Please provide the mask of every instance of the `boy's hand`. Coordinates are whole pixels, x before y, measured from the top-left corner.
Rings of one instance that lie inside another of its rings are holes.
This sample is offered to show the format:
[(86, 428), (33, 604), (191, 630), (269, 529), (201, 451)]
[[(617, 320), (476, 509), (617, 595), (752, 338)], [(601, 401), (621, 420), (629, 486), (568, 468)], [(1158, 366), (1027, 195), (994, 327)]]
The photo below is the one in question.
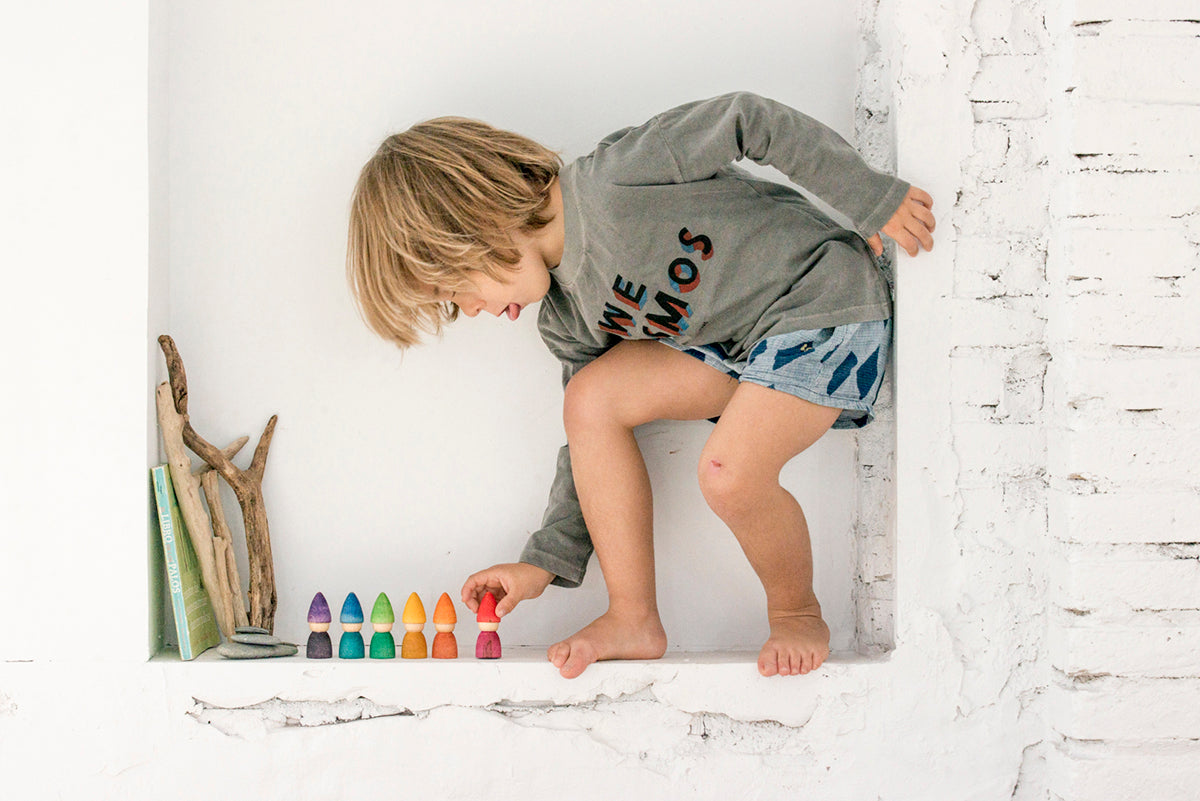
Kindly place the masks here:
[(480, 599), (489, 590), (497, 599), (497, 615), (502, 618), (522, 600), (539, 597), (555, 575), (537, 566), (524, 563), (499, 564), (469, 576), (462, 589), (462, 601), (474, 612), (478, 612)]
[[(935, 219), (931, 211), (933, 202), (932, 197), (922, 189), (912, 186), (896, 212), (882, 228), (882, 233), (886, 234), (911, 256), (917, 256), (920, 246), (929, 252), (933, 246), (932, 232), (935, 227)], [(883, 250), (882, 240), (878, 233), (867, 240), (872, 252), (877, 256), (881, 255)]]

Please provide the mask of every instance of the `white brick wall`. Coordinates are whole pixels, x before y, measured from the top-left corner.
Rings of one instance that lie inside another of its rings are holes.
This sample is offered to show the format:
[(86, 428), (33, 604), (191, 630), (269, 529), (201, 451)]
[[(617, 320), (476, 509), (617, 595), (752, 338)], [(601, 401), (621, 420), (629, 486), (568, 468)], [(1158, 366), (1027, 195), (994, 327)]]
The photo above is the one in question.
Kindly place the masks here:
[(1050, 526), (1062, 559), (1053, 581), (1047, 652), (1055, 670), (1048, 720), (1053, 751), (1049, 797), (1085, 801), (1126, 797), (1191, 800), (1200, 792), (1200, 547), (1197, 455), (1200, 451), (1200, 323), (1198, 286), (1200, 201), (1200, 71), (1200, 5), (1182, 2), (1123, 3), (1079, 0), (1057, 46), (1065, 52), (1063, 86), (1053, 88), (1050, 101), (1061, 135), (1047, 149), (1062, 188), (1053, 205), (1056, 247), (1050, 260), (1050, 374), (1049, 445)]
[[(1007, 679), (994, 698), (1019, 700), (1014, 716), (999, 719), (1027, 737), (1015, 797), (1077, 801), (1138, 797), (1175, 800), (1200, 796), (1200, 494), (1200, 156), (1200, 2), (897, 0), (901, 166), (942, 174), (924, 138), (934, 139), (945, 157), (961, 160), (955, 197), (939, 196), (939, 247), (953, 250), (952, 277), (943, 296), (899, 305), (944, 313), (947, 322), (921, 326), (948, 339), (949, 438), (958, 476), (953, 488), (955, 568), (945, 620), (965, 670), (959, 710), (971, 715), (1000, 675)], [(924, 269), (928, 262), (901, 262), (897, 271)], [(942, 27), (937, 34), (919, 29), (935, 19)], [(898, 321), (901, 340), (915, 328)], [(929, 375), (931, 392), (944, 385)]]
[[(181, 671), (158, 665), (0, 662), (0, 773), (26, 779), (30, 797), (143, 798), (199, 763), (224, 766), (200, 778), (207, 795), (291, 797), (334, 786), (388, 792), (403, 780), (429, 797), (478, 797), (483, 776), (525, 788), (520, 797), (654, 797), (1029, 801), (1188, 800), (1200, 797), (1200, 445), (1200, 71), (1198, 0), (862, 0), (865, 34), (856, 136), (872, 160), (934, 190), (940, 223), (935, 254), (898, 262), (900, 343), (923, 370), (895, 371), (897, 410), (889, 392), (880, 416), (889, 424), (864, 430), (859, 447), (858, 640), (868, 652), (894, 648), (887, 659), (835, 663), (791, 686), (758, 680), (735, 664), (702, 689), (677, 681), (673, 665), (597, 666), (583, 685), (555, 686), (540, 676), (501, 690), (496, 703), (467, 700), (375, 721), (288, 730), (246, 741), (198, 723), (186, 710), (209, 698)], [(264, 691), (316, 704), (325, 697), (294, 676)], [(230, 714), (250, 703), (241, 677), (228, 683)], [(463, 749), (464, 736), (490, 747)]]
[[(859, 652), (875, 656), (894, 648), (895, 579), (895, 448), (894, 375), (887, 374), (876, 405), (877, 420), (873, 425), (857, 433), (856, 492), (854, 603), (856, 623), (855, 642)], [(895, 145), (891, 122), (890, 66), (881, 50), (877, 28), (879, 21), (879, 0), (862, 0), (858, 16), (862, 39), (855, 121), (855, 145), (873, 167), (890, 172), (895, 171)]]

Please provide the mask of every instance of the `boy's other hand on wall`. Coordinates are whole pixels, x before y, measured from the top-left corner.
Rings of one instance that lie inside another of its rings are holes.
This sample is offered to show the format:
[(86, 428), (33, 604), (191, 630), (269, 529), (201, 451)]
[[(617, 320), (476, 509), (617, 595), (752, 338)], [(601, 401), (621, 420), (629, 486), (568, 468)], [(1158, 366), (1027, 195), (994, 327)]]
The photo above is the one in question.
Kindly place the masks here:
[(474, 612), (478, 612), (480, 599), (489, 590), (497, 599), (497, 615), (502, 618), (516, 606), (520, 601), (540, 596), (555, 575), (539, 567), (524, 563), (509, 563), (496, 565), (475, 573), (467, 579), (462, 589), (462, 601)]
[[(887, 235), (900, 247), (911, 256), (917, 256), (920, 246), (929, 252), (933, 246), (932, 233), (936, 224), (932, 211), (933, 199), (928, 193), (918, 187), (912, 186), (896, 212), (882, 228), (881, 232)], [(883, 247), (881, 236), (877, 233), (867, 240), (872, 252), (877, 256), (882, 255)]]

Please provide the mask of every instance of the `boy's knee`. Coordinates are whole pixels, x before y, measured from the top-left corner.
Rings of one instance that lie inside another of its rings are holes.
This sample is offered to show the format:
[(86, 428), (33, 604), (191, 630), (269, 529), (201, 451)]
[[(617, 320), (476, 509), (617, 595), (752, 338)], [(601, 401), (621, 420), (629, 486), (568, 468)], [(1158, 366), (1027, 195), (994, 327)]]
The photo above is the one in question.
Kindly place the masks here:
[(636, 382), (631, 382), (623, 369), (624, 363), (618, 360), (606, 359), (602, 357), (586, 366), (570, 379), (564, 391), (564, 424), (568, 431), (599, 425), (616, 425), (630, 429), (657, 418), (653, 400), (644, 393), (635, 391)]
[(609, 420), (613, 419), (614, 412), (610, 389), (601, 375), (596, 372), (585, 369), (574, 376), (568, 383), (564, 391), (563, 412), (564, 425), (568, 432)]
[(740, 465), (729, 462), (721, 456), (704, 453), (701, 457), (698, 467), (698, 480), (701, 491), (710, 508), (723, 520), (740, 517), (753, 509), (757, 504), (756, 496), (762, 482), (760, 478)]

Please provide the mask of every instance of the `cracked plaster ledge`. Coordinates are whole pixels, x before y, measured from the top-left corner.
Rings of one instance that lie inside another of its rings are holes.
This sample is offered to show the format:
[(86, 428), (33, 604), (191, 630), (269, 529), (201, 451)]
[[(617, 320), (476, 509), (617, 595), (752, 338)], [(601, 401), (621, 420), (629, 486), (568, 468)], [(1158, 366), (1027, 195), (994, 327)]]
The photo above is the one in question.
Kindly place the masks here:
[(662, 660), (605, 662), (592, 665), (580, 678), (564, 680), (546, 660), (544, 647), (506, 647), (504, 659), (484, 662), (465, 655), (457, 660), (309, 660), (302, 656), (261, 660), (225, 660), (213, 650), (188, 663), (164, 652), (150, 661), (162, 669), (168, 692), (182, 703), (202, 702), (206, 706), (235, 710), (272, 700), (328, 702), (367, 698), (377, 704), (419, 712), (443, 706), (486, 706), (495, 704), (574, 705), (642, 693), (684, 711), (718, 713), (740, 721), (774, 721), (786, 726), (805, 726), (821, 702), (849, 695), (860, 695), (889, 680), (888, 658), (835, 652), (820, 669), (805, 676), (763, 678), (756, 671), (757, 652), (670, 652)]

